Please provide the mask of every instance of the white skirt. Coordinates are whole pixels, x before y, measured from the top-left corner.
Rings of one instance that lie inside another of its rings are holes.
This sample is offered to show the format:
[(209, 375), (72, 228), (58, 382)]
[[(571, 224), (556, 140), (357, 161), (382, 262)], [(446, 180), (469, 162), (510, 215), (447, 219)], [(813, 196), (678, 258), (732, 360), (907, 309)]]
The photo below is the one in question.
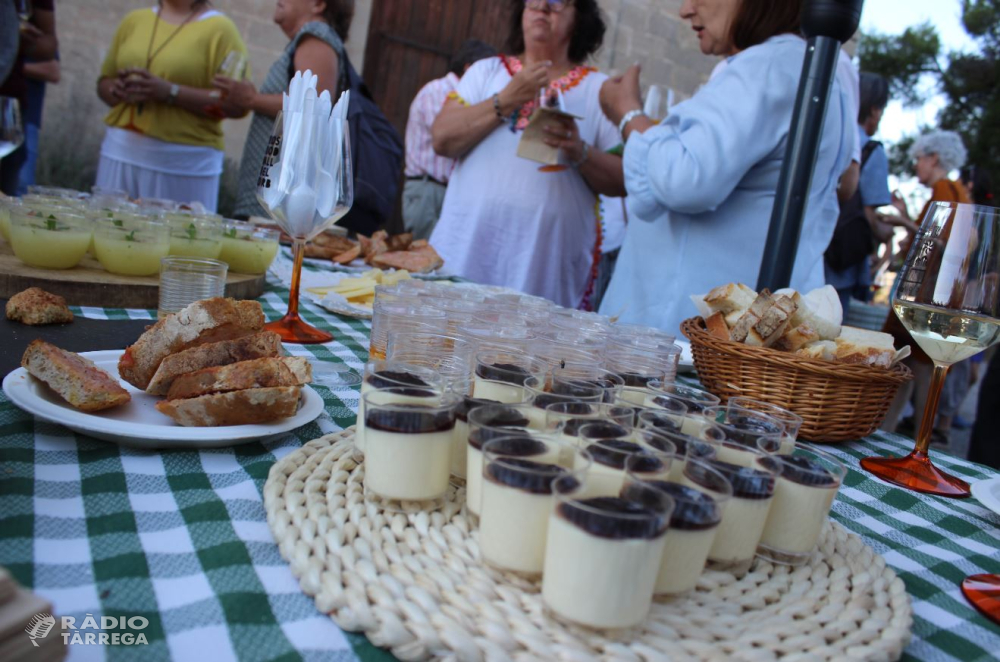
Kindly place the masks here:
[(173, 200), (184, 204), (199, 203), (208, 211), (215, 212), (217, 207), (219, 183), (224, 154), (215, 148), (173, 144), (130, 131), (109, 126), (103, 140), (95, 185), (124, 190), (133, 198), (155, 198)]

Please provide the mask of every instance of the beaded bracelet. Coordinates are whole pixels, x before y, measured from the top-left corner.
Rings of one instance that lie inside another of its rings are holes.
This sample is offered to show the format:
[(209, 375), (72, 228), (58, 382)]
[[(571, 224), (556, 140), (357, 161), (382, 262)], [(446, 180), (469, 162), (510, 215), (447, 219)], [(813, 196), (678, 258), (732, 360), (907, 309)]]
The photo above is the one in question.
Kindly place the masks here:
[(495, 93), (492, 97), (493, 106), (497, 119), (502, 122), (506, 120), (502, 113), (499, 95), (499, 93)]

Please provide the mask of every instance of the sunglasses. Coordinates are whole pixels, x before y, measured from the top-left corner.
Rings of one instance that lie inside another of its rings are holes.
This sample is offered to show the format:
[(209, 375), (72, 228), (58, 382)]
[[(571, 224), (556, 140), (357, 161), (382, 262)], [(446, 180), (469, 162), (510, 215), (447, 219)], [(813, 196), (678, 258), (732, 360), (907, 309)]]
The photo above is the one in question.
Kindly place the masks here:
[(558, 13), (571, 4), (570, 0), (525, 0), (525, 8), (537, 11), (543, 11), (547, 8), (554, 13)]

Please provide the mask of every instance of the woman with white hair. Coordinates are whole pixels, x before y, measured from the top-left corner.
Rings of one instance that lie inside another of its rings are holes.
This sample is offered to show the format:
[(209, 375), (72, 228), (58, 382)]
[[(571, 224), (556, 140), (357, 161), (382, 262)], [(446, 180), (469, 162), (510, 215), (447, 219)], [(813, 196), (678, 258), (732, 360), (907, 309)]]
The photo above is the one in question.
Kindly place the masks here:
[[(948, 174), (965, 166), (967, 151), (959, 135), (951, 131), (932, 131), (919, 137), (910, 149), (918, 181), (933, 192), (916, 220), (911, 218), (905, 204), (896, 193), (893, 197), (893, 204), (900, 212), (900, 218), (889, 220), (905, 227), (910, 235), (903, 243), (901, 254), (905, 256), (921, 222), (931, 205), (936, 202), (970, 203), (967, 190), (960, 182), (950, 179)], [(933, 367), (932, 361), (919, 347), (894, 314), (890, 313), (882, 330), (894, 336), (897, 349), (909, 344), (912, 353), (907, 362), (914, 373), (915, 379), (899, 389), (882, 427), (886, 431), (894, 432), (907, 402), (912, 402), (914, 408), (913, 421), (921, 421)], [(951, 426), (951, 421), (961, 402), (955, 402), (946, 383), (939, 408), (933, 441), (947, 444), (947, 434)], [(956, 363), (948, 373), (964, 374), (966, 380), (968, 373)]]

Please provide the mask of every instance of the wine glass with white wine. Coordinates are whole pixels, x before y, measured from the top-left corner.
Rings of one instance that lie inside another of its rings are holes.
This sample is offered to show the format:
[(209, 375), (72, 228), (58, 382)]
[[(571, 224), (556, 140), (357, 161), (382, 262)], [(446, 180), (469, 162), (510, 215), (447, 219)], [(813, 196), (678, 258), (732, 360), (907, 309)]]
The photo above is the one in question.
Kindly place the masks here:
[(914, 451), (902, 458), (869, 457), (861, 461), (861, 466), (883, 480), (920, 492), (955, 498), (969, 497), (971, 493), (967, 483), (940, 470), (932, 464), (928, 452), (940, 396), (948, 369), (952, 364), (972, 357), (1000, 340), (1000, 210), (968, 204), (937, 202), (930, 206), (896, 281), (891, 300), (895, 313), (917, 344), (933, 361), (934, 369)]

